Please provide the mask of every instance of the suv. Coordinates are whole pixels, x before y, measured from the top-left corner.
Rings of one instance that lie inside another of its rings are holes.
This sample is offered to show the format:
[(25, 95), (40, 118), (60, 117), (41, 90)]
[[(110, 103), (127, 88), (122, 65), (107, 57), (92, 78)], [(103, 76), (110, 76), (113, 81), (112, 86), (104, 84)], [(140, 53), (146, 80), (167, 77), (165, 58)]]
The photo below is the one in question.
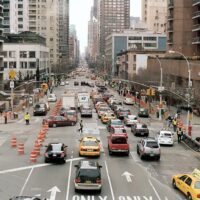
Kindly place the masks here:
[(149, 135), (149, 130), (146, 124), (142, 123), (136, 123), (132, 125), (131, 128), (131, 133), (132, 131), (135, 136), (137, 135), (141, 136), (145, 136), (148, 137)]
[(89, 117), (92, 117), (92, 108), (89, 106), (82, 106), (80, 109), (81, 118), (82, 117), (87, 117), (85, 116)]
[(109, 155), (112, 155), (114, 153), (125, 153), (128, 157), (129, 153), (129, 145), (127, 141), (127, 136), (123, 134), (113, 134), (109, 136), (108, 137), (108, 147)]
[(46, 115), (47, 113), (47, 105), (44, 103), (37, 103), (34, 107), (33, 112), (33, 116), (40, 115)]
[(140, 157), (142, 159), (145, 157), (151, 157), (157, 159), (155, 160), (160, 160), (161, 151), (159, 143), (157, 142), (155, 138), (153, 138), (147, 137), (149, 138), (144, 138), (139, 141), (137, 145), (137, 153)]
[(76, 170), (76, 174), (74, 182), (75, 187), (75, 191), (82, 190), (88, 190), (88, 191), (92, 190), (96, 190), (100, 192), (101, 192), (102, 185), (101, 176), (101, 170), (102, 166), (97, 162), (96, 161), (92, 161), (82, 160), (84, 161), (79, 161), (79, 162), (76, 166), (75, 164)]

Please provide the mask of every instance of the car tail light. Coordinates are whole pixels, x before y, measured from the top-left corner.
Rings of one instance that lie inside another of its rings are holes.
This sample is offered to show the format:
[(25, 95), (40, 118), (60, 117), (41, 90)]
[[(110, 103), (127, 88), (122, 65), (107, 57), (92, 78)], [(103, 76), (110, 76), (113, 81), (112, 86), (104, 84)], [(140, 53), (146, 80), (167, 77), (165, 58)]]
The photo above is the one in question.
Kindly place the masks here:
[(48, 153), (45, 153), (45, 157), (49, 157)]
[(63, 151), (61, 154), (61, 157), (64, 157), (65, 155)]
[(80, 183), (81, 181), (81, 179), (80, 178), (76, 178), (75, 181), (75, 183)]
[(99, 147), (95, 150), (100, 151), (100, 147)]
[(197, 198), (200, 198), (200, 194), (197, 194)]
[(101, 184), (101, 179), (97, 178), (96, 181), (97, 184)]
[(82, 146), (81, 149), (81, 151), (84, 151), (85, 150)]

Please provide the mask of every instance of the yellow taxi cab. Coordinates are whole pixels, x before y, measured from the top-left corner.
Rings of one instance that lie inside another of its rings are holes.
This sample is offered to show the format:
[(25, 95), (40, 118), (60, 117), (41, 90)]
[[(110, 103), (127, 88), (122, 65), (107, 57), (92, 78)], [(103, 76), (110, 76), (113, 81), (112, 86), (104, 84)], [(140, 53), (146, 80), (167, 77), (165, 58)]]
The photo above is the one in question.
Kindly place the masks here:
[(111, 119), (116, 119), (116, 117), (114, 113), (106, 113), (102, 115), (101, 118), (102, 123), (106, 123)]
[(79, 156), (100, 156), (100, 145), (99, 141), (100, 142), (96, 137), (90, 136), (86, 136), (84, 137), (80, 140), (79, 149)]
[(187, 196), (187, 200), (200, 200), (200, 170), (196, 169), (190, 174), (182, 174), (174, 175), (172, 178), (172, 186), (176, 189), (178, 189)]

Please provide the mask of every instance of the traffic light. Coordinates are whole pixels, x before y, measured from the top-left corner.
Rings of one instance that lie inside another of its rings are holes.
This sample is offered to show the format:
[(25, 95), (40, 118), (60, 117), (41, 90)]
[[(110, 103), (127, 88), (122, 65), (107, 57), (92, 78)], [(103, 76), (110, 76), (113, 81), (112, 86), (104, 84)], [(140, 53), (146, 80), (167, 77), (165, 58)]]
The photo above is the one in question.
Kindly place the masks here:
[(150, 96), (151, 94), (151, 89), (147, 89), (147, 93), (146, 91), (147, 96)]
[(151, 96), (155, 96), (155, 89), (153, 88), (151, 88)]

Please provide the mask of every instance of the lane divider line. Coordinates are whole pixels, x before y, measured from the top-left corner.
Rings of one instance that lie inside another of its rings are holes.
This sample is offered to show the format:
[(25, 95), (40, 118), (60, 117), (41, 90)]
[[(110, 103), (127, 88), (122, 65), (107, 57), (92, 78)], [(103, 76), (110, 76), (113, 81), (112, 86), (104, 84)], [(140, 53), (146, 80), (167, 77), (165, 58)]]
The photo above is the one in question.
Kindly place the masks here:
[[(115, 200), (115, 198), (112, 185), (109, 173), (107, 165), (106, 160), (104, 162), (105, 164), (107, 176), (108, 176), (108, 180), (110, 187), (111, 192), (112, 200)], [(66, 198), (66, 200), (67, 200), (67, 199)]]
[(33, 167), (30, 171), (28, 176), (20, 192), (20, 197), (22, 195), (25, 188), (29, 180), (34, 168)]
[(70, 199), (69, 198), (69, 194), (70, 186), (71, 177), (72, 163), (73, 156), (72, 154), (71, 158), (69, 170), (68, 178), (67, 191), (66, 196), (66, 200)]
[(154, 191), (158, 199), (158, 200), (162, 200), (161, 199), (158, 193), (155, 188), (150, 179), (148, 179), (149, 183)]

